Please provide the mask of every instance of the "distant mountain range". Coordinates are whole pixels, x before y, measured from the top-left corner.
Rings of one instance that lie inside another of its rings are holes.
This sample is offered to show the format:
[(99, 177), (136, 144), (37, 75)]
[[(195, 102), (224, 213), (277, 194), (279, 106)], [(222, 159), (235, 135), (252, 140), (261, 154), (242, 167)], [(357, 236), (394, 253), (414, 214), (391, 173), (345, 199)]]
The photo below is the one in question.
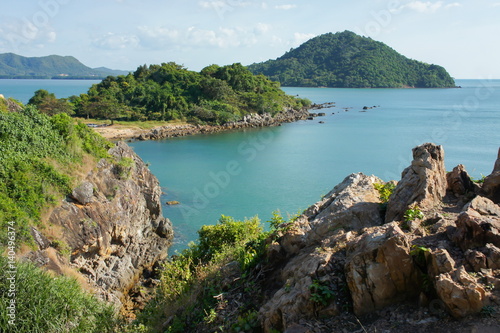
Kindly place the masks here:
[(102, 79), (110, 75), (116, 76), (119, 75), (125, 75), (129, 73), (128, 71), (114, 70), (103, 67), (95, 68), (88, 67), (72, 56), (63, 56), (53, 55), (42, 57), (25, 57), (11, 53), (0, 54), (0, 79)]
[(282, 86), (325, 87), (342, 87), (349, 88), (420, 87), (425, 88), (448, 87), (455, 87), (455, 81), (442, 66), (428, 64), (407, 58), (385, 44), (367, 37), (363, 37), (349, 31), (334, 33), (328, 33), (314, 38), (274, 60), (253, 64), (247, 67), (255, 74), (264, 74), (272, 80), (280, 82)]

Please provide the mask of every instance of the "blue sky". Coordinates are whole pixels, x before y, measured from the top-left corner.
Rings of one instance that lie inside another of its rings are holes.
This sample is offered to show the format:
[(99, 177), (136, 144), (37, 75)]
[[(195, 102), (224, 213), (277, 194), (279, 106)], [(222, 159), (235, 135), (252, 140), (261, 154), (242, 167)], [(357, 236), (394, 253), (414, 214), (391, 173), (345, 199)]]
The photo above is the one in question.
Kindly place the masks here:
[(222, 65), (239, 62), (245, 65), (279, 57), (290, 49), (317, 35), (347, 30), (384, 42), (402, 54), (411, 58), (444, 66), (454, 78), (500, 78), (500, 0), (444, 0), (440, 1), (388, 0), (359, 0), (355, 1), (335, 0), (148, 0), (30, 0), (12, 1), (0, 0), (0, 53), (11, 52), (26, 56), (73, 55), (89, 67), (104, 66), (115, 69), (135, 70), (139, 65), (174, 61), (196, 71), (214, 63)]

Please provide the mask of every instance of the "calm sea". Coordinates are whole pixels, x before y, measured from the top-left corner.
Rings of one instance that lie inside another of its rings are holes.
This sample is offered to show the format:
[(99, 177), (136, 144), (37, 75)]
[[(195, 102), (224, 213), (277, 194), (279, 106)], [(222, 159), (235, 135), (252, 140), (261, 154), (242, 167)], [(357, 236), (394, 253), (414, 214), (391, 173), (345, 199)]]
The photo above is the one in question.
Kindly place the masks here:
[(101, 82), (100, 80), (46, 80), (8, 79), (10, 80), (0, 79), (0, 94), (3, 94), (7, 98), (12, 97), (26, 104), (34, 94), (34, 92), (40, 89), (44, 89), (55, 94), (57, 98), (65, 98), (87, 92), (91, 85)]
[[(287, 93), (311, 99), (314, 103), (335, 102), (337, 106), (319, 111), (328, 114), (311, 121), (302, 121), (277, 127), (209, 135), (202, 135), (159, 141), (135, 142), (131, 144), (159, 179), (163, 189), (164, 215), (172, 220), (176, 235), (175, 244), (171, 252), (185, 248), (187, 243), (197, 238), (197, 231), (203, 224), (215, 224), (222, 213), (240, 219), (257, 215), (265, 222), (274, 210), (280, 210), (285, 217), (304, 209), (318, 200), (351, 173), (358, 172), (376, 175), (384, 180), (399, 179), (402, 170), (411, 163), (411, 148), (426, 142), (433, 142), (444, 146), (448, 171), (458, 164), (464, 164), (471, 175), (478, 178), (491, 172), (500, 146), (500, 80), (456, 80), (463, 89), (341, 89), (319, 88), (284, 88)], [(36, 89), (44, 88), (62, 97), (85, 92), (94, 81), (45, 81), (17, 82), (29, 87), (28, 100)], [(25, 101), (20, 92), (25, 88), (11, 84), (12, 80), (0, 80), (0, 92), (7, 96), (5, 81), (14, 89), (13, 97)], [(175, 201), (182, 203), (177, 206), (166, 206), (166, 201)]]

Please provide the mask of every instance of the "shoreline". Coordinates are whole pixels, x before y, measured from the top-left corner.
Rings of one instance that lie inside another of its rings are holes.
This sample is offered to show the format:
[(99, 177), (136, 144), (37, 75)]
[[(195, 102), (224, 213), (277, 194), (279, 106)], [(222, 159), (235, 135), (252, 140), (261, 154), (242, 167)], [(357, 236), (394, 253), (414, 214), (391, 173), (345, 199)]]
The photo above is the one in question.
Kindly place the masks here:
[(331, 107), (335, 103), (314, 104), (308, 108), (304, 108), (300, 110), (288, 109), (278, 113), (274, 117), (267, 113), (260, 115), (255, 113), (244, 116), (243, 119), (236, 122), (232, 122), (221, 125), (196, 125), (190, 124), (161, 126), (150, 129), (118, 128), (112, 126), (93, 128), (93, 129), (107, 139), (112, 141), (133, 140), (143, 141), (150, 140), (157, 140), (194, 135), (201, 134), (213, 134), (233, 130), (252, 128), (279, 126), (284, 123), (288, 123), (307, 119), (311, 116), (310, 111)]

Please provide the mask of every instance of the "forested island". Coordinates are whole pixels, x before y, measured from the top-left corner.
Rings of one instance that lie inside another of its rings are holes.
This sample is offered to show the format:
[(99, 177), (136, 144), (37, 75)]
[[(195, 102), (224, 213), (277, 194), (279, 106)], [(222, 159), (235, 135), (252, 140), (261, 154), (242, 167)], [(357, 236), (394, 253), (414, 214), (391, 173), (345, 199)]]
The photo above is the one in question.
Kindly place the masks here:
[(358, 88), (401, 88), (405, 87), (424, 88), (436, 88), (455, 87), (454, 80), (443, 67), (425, 63), (407, 58), (385, 44), (367, 37), (363, 37), (349, 31), (323, 34), (308, 41), (297, 48), (291, 50), (275, 60), (270, 60), (248, 66), (249, 70), (256, 74), (264, 74), (274, 81), (280, 82), (282, 86), (315, 87)]
[(289, 108), (300, 109), (311, 104), (309, 100), (286, 95), (280, 88), (279, 84), (271, 81), (262, 75), (255, 75), (239, 63), (225, 66), (211, 65), (198, 72), (188, 70), (180, 65), (171, 62), (159, 65), (141, 66), (133, 73), (116, 77), (110, 76), (90, 88), (88, 93), (62, 100), (43, 90), (37, 91), (29, 103), (35, 105), (43, 112), (51, 114), (63, 112), (86, 118), (98, 118), (102, 119), (143, 121), (152, 120), (164, 121), (179, 120), (195, 123), (223, 124), (241, 119), (246, 115), (253, 113), (274, 115)]

